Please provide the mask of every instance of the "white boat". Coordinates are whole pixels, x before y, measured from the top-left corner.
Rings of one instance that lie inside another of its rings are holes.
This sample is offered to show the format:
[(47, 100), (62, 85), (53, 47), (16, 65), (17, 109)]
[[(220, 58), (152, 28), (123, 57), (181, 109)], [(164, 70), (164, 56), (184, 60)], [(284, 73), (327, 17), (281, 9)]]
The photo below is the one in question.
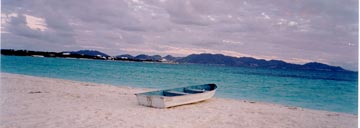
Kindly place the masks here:
[(164, 90), (154, 91), (142, 93), (135, 94), (137, 98), (139, 104), (145, 106), (157, 108), (166, 108), (181, 105), (193, 103), (209, 99), (214, 96), (217, 87), (216, 84), (203, 84), (205, 85), (200, 85), (190, 86), (178, 88)]

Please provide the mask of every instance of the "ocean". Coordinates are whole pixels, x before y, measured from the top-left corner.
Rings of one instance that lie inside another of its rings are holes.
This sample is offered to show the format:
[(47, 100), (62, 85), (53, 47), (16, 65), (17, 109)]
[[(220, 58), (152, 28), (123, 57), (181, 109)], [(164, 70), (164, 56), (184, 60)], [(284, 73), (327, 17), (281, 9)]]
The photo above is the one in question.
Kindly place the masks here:
[(43, 77), (107, 84), (118, 86), (125, 86), (145, 88), (163, 89), (177, 87), (210, 83), (216, 83), (218, 86), (216, 97), (266, 102), (313, 109), (330, 111), (357, 114), (358, 102), (358, 78), (357, 73), (347, 72), (310, 71), (248, 68), (208, 65), (186, 64), (175, 64), (153, 63), (114, 61), (94, 60), (76, 59), (54, 58), (26, 57), (22, 56), (1, 56), (1, 72), (20, 74)]

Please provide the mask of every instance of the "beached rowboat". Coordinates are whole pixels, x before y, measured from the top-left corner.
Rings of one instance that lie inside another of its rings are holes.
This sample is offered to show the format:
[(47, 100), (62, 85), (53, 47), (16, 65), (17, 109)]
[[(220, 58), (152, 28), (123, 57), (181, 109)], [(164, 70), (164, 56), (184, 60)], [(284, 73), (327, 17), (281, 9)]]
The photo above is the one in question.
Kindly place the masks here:
[(164, 108), (176, 106), (186, 104), (197, 102), (209, 99), (214, 95), (217, 87), (216, 84), (203, 84), (205, 85), (200, 85), (190, 86), (178, 88), (164, 90), (154, 91), (142, 93), (135, 94), (137, 98), (139, 104), (142, 105), (150, 107), (160, 108)]

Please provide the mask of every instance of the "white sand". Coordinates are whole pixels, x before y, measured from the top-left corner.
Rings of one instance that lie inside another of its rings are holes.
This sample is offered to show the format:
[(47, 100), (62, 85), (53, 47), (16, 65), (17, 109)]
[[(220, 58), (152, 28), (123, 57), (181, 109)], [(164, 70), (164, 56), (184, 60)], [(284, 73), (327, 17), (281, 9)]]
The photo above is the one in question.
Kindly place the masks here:
[(266, 103), (251, 103), (248, 101), (243, 101), (215, 98), (200, 103), (187, 105), (166, 109), (158, 109), (140, 106), (137, 103), (134, 93), (149, 91), (146, 89), (137, 89), (126, 87), (118, 87), (107, 85), (71, 81), (65, 80), (1, 73), (1, 93), (0, 97), (1, 109), (0, 127), (5, 128), (90, 128), (109, 128), (113, 127), (124, 128), (139, 128), (143, 127), (150, 128), (206, 128), (210, 127), (221, 128), (237, 128), (241, 127), (246, 128), (347, 128), (357, 128), (357, 115), (305, 109)]

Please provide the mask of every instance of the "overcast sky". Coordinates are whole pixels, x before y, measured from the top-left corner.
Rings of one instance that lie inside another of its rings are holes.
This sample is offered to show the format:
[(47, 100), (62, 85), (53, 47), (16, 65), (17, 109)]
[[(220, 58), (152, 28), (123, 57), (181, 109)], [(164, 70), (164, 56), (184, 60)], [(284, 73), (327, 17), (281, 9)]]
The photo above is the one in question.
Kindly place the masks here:
[(184, 56), (195, 53), (219, 53), (232, 56), (246, 56), (269, 60), (274, 59), (284, 60), (288, 62), (302, 64), (307, 62), (314, 61), (340, 66), (353, 70), (357, 69), (358, 55), (358, 0), (352, 0), (2, 0), (1, 17), (1, 47), (5, 48), (50, 51), (62, 51), (86, 49), (98, 50), (111, 55), (116, 55), (128, 53), (135, 55), (143, 53), (152, 55), (156, 54), (165, 55)]

